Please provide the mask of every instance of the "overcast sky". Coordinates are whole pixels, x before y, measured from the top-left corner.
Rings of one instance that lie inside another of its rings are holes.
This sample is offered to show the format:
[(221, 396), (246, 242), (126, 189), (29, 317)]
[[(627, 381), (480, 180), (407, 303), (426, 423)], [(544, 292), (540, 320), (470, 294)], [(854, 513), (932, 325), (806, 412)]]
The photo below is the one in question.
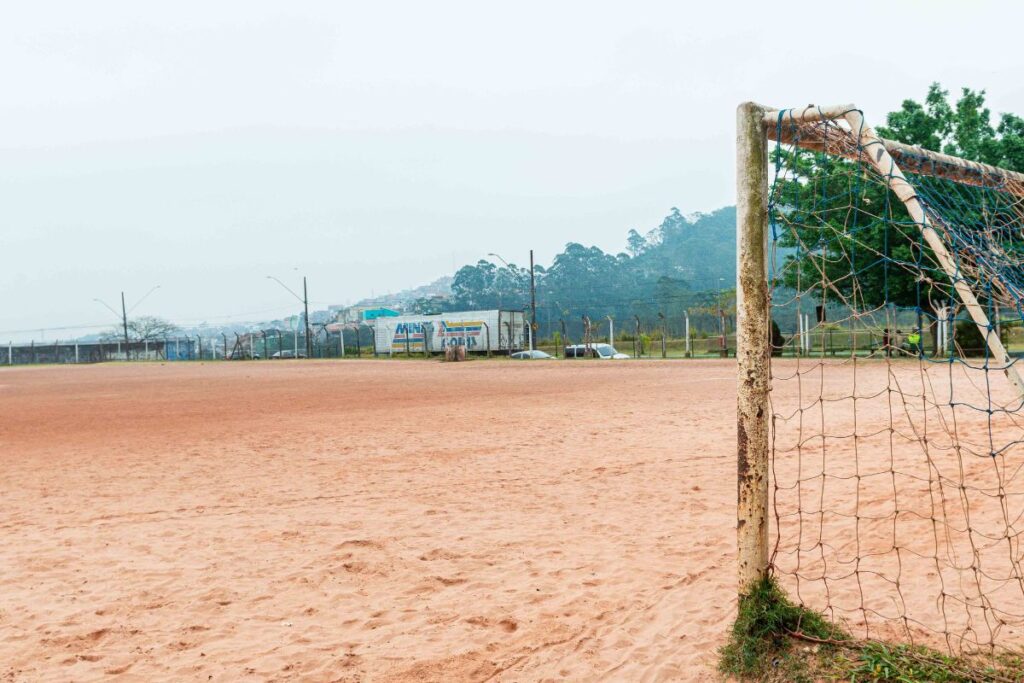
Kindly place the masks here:
[(673, 205), (688, 214), (733, 203), (734, 106), (747, 99), (775, 106), (855, 102), (875, 123), (907, 97), (921, 98), (930, 82), (987, 89), (992, 110), (1024, 113), (1024, 52), (1020, 48), (1021, 4), (976, 2), (740, 3), (730, 2), (288, 3), (284, 2), (9, 3), (0, 26), (0, 340), (68, 336), (65, 326), (104, 325), (114, 318), (94, 297), (116, 307), (123, 288), (130, 304), (156, 285), (162, 286), (134, 311), (187, 323), (266, 319), (295, 311), (293, 298), (265, 276), (276, 275), (298, 291), (305, 273), (316, 308), (421, 284), (494, 252), (523, 265), (530, 247), (544, 265), (569, 240), (621, 252), (628, 229), (654, 228)]

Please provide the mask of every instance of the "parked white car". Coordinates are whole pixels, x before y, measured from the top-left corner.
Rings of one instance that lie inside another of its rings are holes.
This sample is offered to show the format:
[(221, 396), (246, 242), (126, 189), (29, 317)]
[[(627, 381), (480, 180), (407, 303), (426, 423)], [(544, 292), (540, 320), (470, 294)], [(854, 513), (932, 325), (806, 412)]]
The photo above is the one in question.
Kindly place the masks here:
[(510, 358), (518, 360), (526, 360), (537, 359), (539, 360), (554, 359), (554, 357), (541, 350), (526, 350), (510, 354)]
[[(632, 358), (627, 354), (618, 352), (612, 345), (604, 343), (595, 343), (590, 345), (590, 349), (589, 356), (606, 360), (618, 360)], [(588, 345), (578, 344), (564, 347), (565, 358), (581, 358), (588, 357)]]

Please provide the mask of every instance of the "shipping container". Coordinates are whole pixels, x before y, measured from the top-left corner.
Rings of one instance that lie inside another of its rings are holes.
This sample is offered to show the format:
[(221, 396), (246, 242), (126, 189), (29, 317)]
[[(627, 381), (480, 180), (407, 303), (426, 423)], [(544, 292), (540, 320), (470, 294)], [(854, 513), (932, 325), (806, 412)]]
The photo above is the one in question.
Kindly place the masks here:
[(379, 355), (441, 353), (450, 345), (465, 346), (468, 352), (479, 352), (508, 353), (529, 348), (529, 334), (526, 317), (523, 311), (484, 310), (452, 312), (433, 315), (405, 315), (396, 317), (378, 318), (370, 323), (374, 328), (375, 352)]

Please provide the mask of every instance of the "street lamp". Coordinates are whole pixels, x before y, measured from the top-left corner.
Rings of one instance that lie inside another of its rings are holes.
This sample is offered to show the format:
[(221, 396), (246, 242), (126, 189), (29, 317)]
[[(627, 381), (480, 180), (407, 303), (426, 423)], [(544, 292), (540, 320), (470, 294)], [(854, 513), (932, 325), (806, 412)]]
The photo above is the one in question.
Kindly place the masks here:
[(304, 322), (306, 351), (308, 359), (312, 357), (308, 305), (308, 296), (307, 281), (305, 276), (303, 276), (303, 296), (301, 297), (292, 290), (279, 279), (268, 274), (266, 278), (275, 281), (304, 305), (305, 318)]
[[(535, 277), (534, 256), (532, 248), (529, 252), (529, 258), (530, 266), (529, 270), (530, 280), (529, 288), (530, 296), (531, 320), (530, 351), (534, 350), (533, 346), (538, 328), (536, 314), (536, 298)], [(488, 256), (494, 257), (502, 261), (511, 271), (512, 267), (503, 257), (496, 253), (489, 253)]]

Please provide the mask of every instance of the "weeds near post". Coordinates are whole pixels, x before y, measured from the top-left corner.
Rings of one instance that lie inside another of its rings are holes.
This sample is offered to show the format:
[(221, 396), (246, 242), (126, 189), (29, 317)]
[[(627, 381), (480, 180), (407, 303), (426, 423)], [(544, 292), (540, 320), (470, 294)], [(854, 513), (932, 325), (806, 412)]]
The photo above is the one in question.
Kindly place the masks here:
[(829, 642), (849, 639), (847, 635), (820, 615), (793, 604), (772, 578), (766, 578), (755, 585), (749, 594), (741, 597), (737, 617), (732, 629), (729, 641), (720, 651), (719, 667), (722, 672), (745, 679), (762, 680), (794, 680), (793, 676), (806, 666), (792, 656), (793, 634), (798, 633), (826, 642), (823, 647), (832, 647)]
[(756, 584), (749, 594), (741, 598), (737, 617), (726, 645), (720, 649), (719, 669), (724, 674), (746, 681), (830, 681), (910, 683), (914, 682), (967, 683), (978, 681), (1012, 683), (1024, 681), (1024, 658), (1013, 654), (952, 657), (924, 647), (853, 639), (840, 627), (827, 621), (822, 615), (792, 603), (773, 579), (767, 578)]

